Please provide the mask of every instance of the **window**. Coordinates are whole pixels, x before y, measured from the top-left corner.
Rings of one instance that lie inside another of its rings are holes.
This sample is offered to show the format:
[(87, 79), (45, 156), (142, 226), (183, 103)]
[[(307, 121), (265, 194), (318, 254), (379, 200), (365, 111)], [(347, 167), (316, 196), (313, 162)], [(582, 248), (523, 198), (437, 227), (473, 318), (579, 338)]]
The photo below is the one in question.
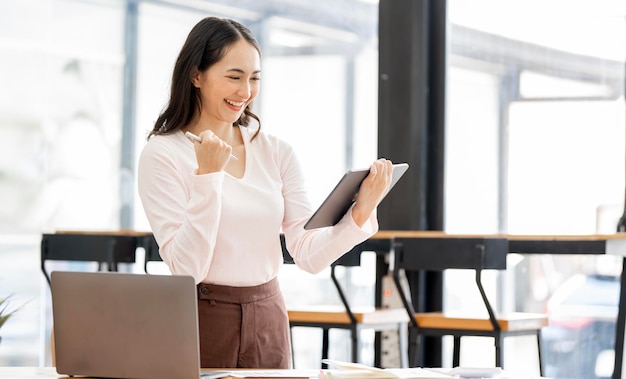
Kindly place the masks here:
[(0, 366), (36, 366), (44, 362), (50, 328), (49, 290), (39, 268), (41, 232), (56, 229), (111, 229), (119, 226), (119, 166), (122, 105), (123, 39), (124, 9), (122, 1), (29, 0), (17, 2), (3, 2), (0, 6), (0, 60), (0, 131), (0, 200), (0, 297), (12, 294), (11, 305), (24, 305), (1, 330)]
[[(446, 139), (446, 231), (462, 233), (573, 234), (613, 233), (623, 208), (624, 188), (624, 46), (626, 39), (623, 4), (618, 1), (591, 1), (505, 2), (483, 0), (470, 3), (453, 0), (449, 2), (449, 53)], [(591, 280), (599, 275), (619, 275), (621, 265), (610, 257), (560, 257), (548, 256), (518, 257), (510, 256), (508, 273), (491, 281), (495, 293), (501, 284), (504, 288), (499, 295), (499, 308), (504, 310), (549, 311), (548, 304), (571, 275), (584, 274)], [(607, 334), (603, 332), (601, 347), (586, 344), (582, 333), (574, 349), (591, 359), (579, 359), (573, 354), (564, 354), (564, 344), (549, 343), (544, 352), (546, 375), (552, 377), (584, 377), (605, 376), (612, 369), (611, 352), (613, 341), (605, 342)], [(468, 298), (460, 287), (459, 273), (449, 273), (446, 277), (448, 307), (455, 307)], [(475, 363), (480, 357), (461, 357)], [(501, 294), (517, 293), (514, 299)], [(481, 345), (475, 351), (493, 347)]]

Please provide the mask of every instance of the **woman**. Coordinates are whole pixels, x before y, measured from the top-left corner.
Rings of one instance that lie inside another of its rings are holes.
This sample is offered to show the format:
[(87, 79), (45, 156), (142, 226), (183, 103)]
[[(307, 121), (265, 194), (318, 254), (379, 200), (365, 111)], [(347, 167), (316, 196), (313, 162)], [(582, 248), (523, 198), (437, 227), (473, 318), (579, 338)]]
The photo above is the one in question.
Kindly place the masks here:
[[(382, 158), (373, 163), (353, 206), (335, 227), (304, 231), (303, 225), (313, 213), (304, 188), (303, 176), (294, 151), (288, 144), (261, 131), (259, 118), (250, 110), (250, 104), (260, 91), (260, 49), (251, 32), (244, 26), (232, 20), (210, 17), (202, 20), (192, 29), (179, 54), (173, 73), (169, 103), (154, 125), (139, 159), (138, 185), (141, 201), (165, 262), (173, 274), (193, 276), (198, 285), (201, 367), (243, 367), (288, 368), (290, 364), (289, 328), (285, 304), (276, 278), (283, 261), (279, 236), (282, 229), (288, 249), (299, 267), (311, 273), (318, 273), (354, 246), (378, 231), (375, 209), (391, 182), (391, 162)], [(201, 142), (193, 141), (185, 137), (186, 131), (195, 134)], [(251, 119), (255, 120), (256, 129), (251, 127)]]

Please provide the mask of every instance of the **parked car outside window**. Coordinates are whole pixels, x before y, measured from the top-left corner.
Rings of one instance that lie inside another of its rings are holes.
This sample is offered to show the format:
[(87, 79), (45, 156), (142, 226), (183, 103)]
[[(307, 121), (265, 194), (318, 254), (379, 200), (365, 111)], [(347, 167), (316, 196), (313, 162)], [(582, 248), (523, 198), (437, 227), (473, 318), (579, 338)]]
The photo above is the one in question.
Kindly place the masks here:
[(557, 379), (586, 379), (607, 378), (613, 374), (615, 334), (620, 288), (620, 277), (607, 275), (590, 275), (576, 274), (561, 284), (547, 302), (546, 309), (549, 319), (549, 325), (542, 332), (542, 351), (545, 376)]

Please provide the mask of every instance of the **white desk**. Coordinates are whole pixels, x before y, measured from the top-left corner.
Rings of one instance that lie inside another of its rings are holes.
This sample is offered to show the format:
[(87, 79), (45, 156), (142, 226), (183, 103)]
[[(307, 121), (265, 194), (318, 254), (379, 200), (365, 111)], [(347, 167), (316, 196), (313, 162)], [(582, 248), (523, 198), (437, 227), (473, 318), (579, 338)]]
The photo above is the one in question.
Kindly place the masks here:
[[(54, 367), (0, 367), (0, 378), (11, 379), (60, 379), (67, 379), (68, 376), (57, 374)], [(269, 372), (273, 373), (280, 371), (281, 373), (279, 378), (284, 379), (294, 378), (301, 379), (302, 371), (310, 371), (308, 370), (267, 370)], [(511, 375), (503, 372), (503, 377), (521, 379), (545, 379), (537, 376), (531, 377)], [(292, 377), (287, 375), (283, 376), (282, 374), (288, 374), (293, 373), (300, 375)], [(317, 370), (309, 370), (313, 373), (319, 372)], [(266, 370), (254, 370), (256, 372), (261, 372)], [(438, 371), (440, 369), (431, 369), (434, 371)], [(313, 376), (310, 378), (318, 378), (317, 376)], [(272, 377), (277, 378), (276, 376), (268, 376), (267, 377)], [(90, 379), (88, 378), (80, 378), (83, 379)]]
[[(66, 379), (70, 377), (64, 375), (60, 375), (56, 373), (56, 369), (53, 367), (0, 367), (0, 378), (7, 379), (60, 379), (58, 378)], [(280, 371), (281, 373), (280, 379), (302, 379), (302, 374), (303, 370), (267, 370), (269, 372), (273, 373)], [(313, 373), (317, 373), (319, 370), (309, 370)], [(236, 371), (236, 369), (225, 369), (229, 371)], [(254, 370), (260, 373), (265, 370)], [(91, 378), (80, 377), (80, 379), (89, 379)], [(292, 373), (298, 376), (289, 376)], [(317, 378), (317, 376), (313, 376), (310, 378)]]
[(30, 379), (49, 378), (67, 378), (67, 376), (61, 376), (57, 374), (55, 368), (51, 367), (0, 367), (0, 378), (26, 378)]

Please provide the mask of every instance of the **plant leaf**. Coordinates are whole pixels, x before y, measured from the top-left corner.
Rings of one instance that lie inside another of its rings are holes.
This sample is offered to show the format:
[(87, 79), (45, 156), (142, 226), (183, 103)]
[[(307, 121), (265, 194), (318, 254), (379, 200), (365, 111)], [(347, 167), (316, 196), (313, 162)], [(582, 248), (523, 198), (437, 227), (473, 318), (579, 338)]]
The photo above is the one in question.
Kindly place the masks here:
[(14, 313), (16, 313), (21, 307), (21, 306), (16, 308), (12, 310), (9, 310), (9, 306), (8, 303), (10, 296), (6, 298), (0, 298), (0, 329), (1, 329), (5, 322), (9, 320)]

